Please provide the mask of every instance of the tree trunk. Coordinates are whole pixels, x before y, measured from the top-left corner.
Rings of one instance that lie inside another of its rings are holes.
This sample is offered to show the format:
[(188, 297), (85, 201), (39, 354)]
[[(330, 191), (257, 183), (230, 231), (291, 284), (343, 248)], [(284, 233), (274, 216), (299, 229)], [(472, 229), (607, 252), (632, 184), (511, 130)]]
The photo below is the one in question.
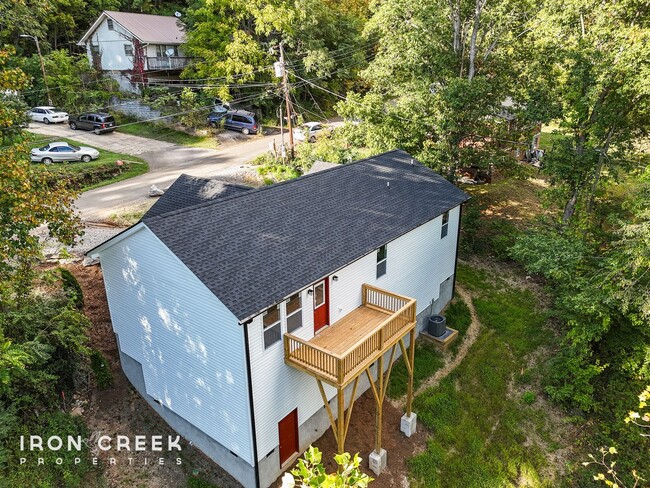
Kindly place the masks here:
[(607, 135), (605, 143), (599, 155), (598, 163), (596, 169), (586, 210), (588, 214), (591, 213), (593, 208), (593, 204), (594, 198), (602, 171), (602, 168), (609, 148), (611, 137), (613, 134), (613, 129), (610, 129)]
[(453, 47), (454, 53), (458, 54), (460, 50), (461, 41), (461, 29), (460, 10), (460, 6), (457, 2), (449, 1), (450, 15), (452, 23), (453, 29)]
[(475, 63), (477, 46), (476, 45), (477, 38), (480, 26), (481, 13), (487, 1), (488, 0), (476, 0), (474, 18), (474, 23), (470, 40), (469, 64), (468, 75), (468, 80), (471, 81), (475, 74)]
[(562, 221), (562, 223), (566, 225), (575, 212), (575, 208), (577, 203), (578, 195), (578, 186), (573, 191), (571, 197), (567, 203), (564, 210)]

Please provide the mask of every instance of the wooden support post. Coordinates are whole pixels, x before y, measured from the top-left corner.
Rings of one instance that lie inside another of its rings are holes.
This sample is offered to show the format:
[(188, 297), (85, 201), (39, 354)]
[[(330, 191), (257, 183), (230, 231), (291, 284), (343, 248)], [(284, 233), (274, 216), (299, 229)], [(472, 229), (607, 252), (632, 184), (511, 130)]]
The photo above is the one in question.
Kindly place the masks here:
[(382, 406), (383, 400), (383, 353), (379, 358), (377, 363), (378, 367), (377, 377), (378, 387), (378, 391), (376, 417), (375, 447), (375, 453), (379, 454), (381, 450), (382, 429), (383, 417), (383, 410)]
[(413, 389), (414, 367), (415, 341), (415, 327), (410, 332), (409, 358), (408, 363), (410, 363), (409, 373), (409, 377), (407, 393), (406, 415), (410, 418), (412, 411)]
[(338, 449), (338, 453), (342, 455), (345, 451), (344, 447), (345, 441), (345, 427), (344, 404), (344, 389), (339, 387), (337, 390), (338, 416), (337, 419), (337, 436), (336, 434)]

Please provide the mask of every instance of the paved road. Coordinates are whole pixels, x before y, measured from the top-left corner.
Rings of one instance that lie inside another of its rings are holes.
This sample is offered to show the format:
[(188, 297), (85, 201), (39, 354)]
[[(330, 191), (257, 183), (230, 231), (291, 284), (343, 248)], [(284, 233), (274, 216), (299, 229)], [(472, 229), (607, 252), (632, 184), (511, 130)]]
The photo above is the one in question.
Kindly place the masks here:
[(182, 172), (195, 176), (232, 176), (251, 159), (269, 150), (269, 146), (275, 138), (278, 145), (280, 136), (249, 136), (245, 141), (228, 143), (217, 149), (194, 148), (181, 146), (117, 132), (100, 135), (96, 135), (90, 132), (70, 130), (67, 125), (57, 124), (33, 124), (29, 125), (32, 132), (52, 137), (66, 137), (99, 148), (138, 156), (149, 163), (151, 171), (146, 174), (94, 190), (83, 193), (76, 203), (82, 219), (88, 222), (102, 222), (115, 213), (150, 201), (148, 194), (149, 187), (153, 184), (162, 189), (167, 188)]

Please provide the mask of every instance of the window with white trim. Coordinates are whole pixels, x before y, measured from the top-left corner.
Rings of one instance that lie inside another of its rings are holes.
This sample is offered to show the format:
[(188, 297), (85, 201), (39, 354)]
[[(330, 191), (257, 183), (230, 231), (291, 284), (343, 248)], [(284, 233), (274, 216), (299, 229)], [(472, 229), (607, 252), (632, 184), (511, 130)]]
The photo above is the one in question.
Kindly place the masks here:
[(124, 51), (126, 56), (133, 56), (133, 46), (130, 44), (124, 44)]
[(386, 274), (387, 268), (387, 246), (383, 245), (378, 249), (377, 254), (377, 270), (376, 277), (378, 278)]
[(265, 349), (277, 342), (281, 340), (281, 331), (280, 310), (278, 305), (267, 310), (263, 314), (264, 345)]
[(449, 215), (449, 211), (446, 211), (442, 216), (441, 239), (442, 238), (446, 237), (448, 233)]
[(302, 313), (301, 296), (299, 292), (289, 298), (286, 303), (286, 310), (287, 332), (290, 333), (296, 330), (302, 326)]
[(114, 24), (112, 19), (107, 19), (107, 24), (108, 30), (114, 30)]

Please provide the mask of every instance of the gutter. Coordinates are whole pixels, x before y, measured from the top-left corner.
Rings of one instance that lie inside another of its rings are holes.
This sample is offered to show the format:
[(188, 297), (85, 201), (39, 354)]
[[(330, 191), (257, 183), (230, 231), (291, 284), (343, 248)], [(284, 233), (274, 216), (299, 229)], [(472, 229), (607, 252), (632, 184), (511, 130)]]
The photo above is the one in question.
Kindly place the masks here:
[(255, 476), (255, 484), (256, 488), (260, 488), (260, 484), (259, 465), (257, 445), (256, 426), (254, 406), (253, 395), (252, 378), (250, 357), (248, 327), (249, 321), (244, 323), (240, 323), (244, 330), (245, 346), (246, 366), (248, 383), (249, 397), (249, 402), (251, 414), (252, 439), (253, 443), (254, 468)]
[(457, 274), (458, 258), (458, 254), (460, 238), (461, 223), (462, 217), (462, 213), (465, 202), (463, 202), (459, 207), (459, 213), (457, 233), (457, 239), (455, 255), (454, 274), (452, 289), (452, 300), (455, 296), (456, 278)]

